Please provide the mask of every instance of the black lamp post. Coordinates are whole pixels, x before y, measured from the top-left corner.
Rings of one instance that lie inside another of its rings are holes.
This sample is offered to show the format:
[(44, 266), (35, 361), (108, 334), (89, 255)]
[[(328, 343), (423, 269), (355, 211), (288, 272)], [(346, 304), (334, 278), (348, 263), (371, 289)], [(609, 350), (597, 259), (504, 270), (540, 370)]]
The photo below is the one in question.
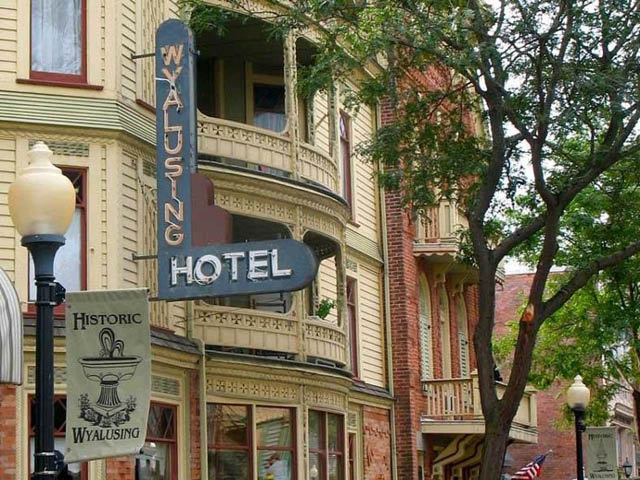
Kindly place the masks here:
[(629, 457), (626, 457), (625, 462), (622, 466), (624, 473), (626, 478), (630, 478), (632, 473), (633, 466), (630, 462), (628, 458)]
[(56, 475), (54, 444), (54, 359), (53, 308), (59, 303), (53, 268), (56, 252), (65, 242), (64, 234), (70, 225), (75, 207), (75, 190), (69, 179), (51, 163), (52, 153), (44, 143), (38, 141), (29, 152), (30, 164), (9, 188), (9, 210), (14, 224), (22, 239), (22, 245), (27, 247), (33, 259), (37, 292), (36, 299), (36, 359), (35, 428), (34, 479), (54, 479)]
[(584, 413), (589, 403), (590, 397), (590, 391), (584, 384), (580, 375), (575, 377), (574, 382), (569, 388), (567, 394), (567, 402), (575, 416), (576, 444), (577, 476), (577, 480), (584, 480), (583, 465), (582, 434), (585, 430), (585, 425), (583, 421)]

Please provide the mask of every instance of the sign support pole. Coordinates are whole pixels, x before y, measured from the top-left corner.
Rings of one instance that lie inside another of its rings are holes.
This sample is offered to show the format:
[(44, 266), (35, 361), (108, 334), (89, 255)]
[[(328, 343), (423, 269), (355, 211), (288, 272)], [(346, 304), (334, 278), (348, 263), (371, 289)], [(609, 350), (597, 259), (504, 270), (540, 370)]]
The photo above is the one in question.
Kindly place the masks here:
[(53, 270), (54, 260), (57, 250), (66, 242), (62, 235), (32, 235), (23, 237), (22, 245), (27, 247), (32, 256), (34, 263), (37, 292), (36, 309), (36, 379), (35, 402), (35, 440), (34, 469), (33, 480), (53, 480), (57, 474), (55, 462), (54, 441), (54, 346), (53, 309), (58, 303), (56, 299), (56, 285)]

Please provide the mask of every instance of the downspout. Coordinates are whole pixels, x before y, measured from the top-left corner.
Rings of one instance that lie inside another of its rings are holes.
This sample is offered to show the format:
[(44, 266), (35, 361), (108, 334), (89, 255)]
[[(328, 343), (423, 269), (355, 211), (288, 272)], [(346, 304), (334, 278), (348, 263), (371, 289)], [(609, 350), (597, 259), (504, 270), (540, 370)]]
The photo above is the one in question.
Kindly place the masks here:
[[(383, 188), (379, 188), (380, 220), (382, 237), (383, 259), (383, 276), (384, 290), (385, 340), (387, 353), (386, 357), (388, 385), (388, 389), (391, 396), (394, 397), (394, 380), (393, 373), (391, 323), (390, 292), (388, 262), (388, 250), (385, 197)], [(391, 407), (390, 423), (391, 433), (391, 441), (392, 475), (393, 480), (397, 480), (396, 439), (395, 412), (395, 399)], [(378, 104), (376, 107), (376, 128), (380, 127), (380, 108)]]
[(208, 468), (208, 461), (207, 426), (208, 422), (206, 420), (207, 413), (206, 390), (206, 353), (204, 343), (200, 341), (201, 352), (200, 367), (200, 432), (201, 474), (201, 479), (209, 479)]
[(208, 471), (207, 430), (207, 424), (206, 417), (207, 413), (206, 390), (206, 356), (205, 345), (202, 340), (193, 337), (194, 309), (194, 301), (186, 301), (186, 315), (187, 337), (198, 344), (200, 350), (199, 369), (199, 398), (200, 420), (199, 424), (200, 436), (200, 479), (204, 480), (209, 478)]

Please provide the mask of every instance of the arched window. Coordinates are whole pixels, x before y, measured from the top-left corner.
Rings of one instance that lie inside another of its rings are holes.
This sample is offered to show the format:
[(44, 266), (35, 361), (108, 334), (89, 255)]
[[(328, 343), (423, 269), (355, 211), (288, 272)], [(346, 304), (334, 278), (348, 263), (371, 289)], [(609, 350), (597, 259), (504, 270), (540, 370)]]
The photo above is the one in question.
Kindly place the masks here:
[(442, 378), (452, 378), (451, 357), (451, 345), (450, 322), (448, 294), (444, 284), (440, 284), (438, 288), (439, 321), (440, 331), (440, 338), (442, 357)]
[(432, 324), (431, 305), (429, 291), (429, 286), (425, 276), (421, 275), (419, 282), (419, 316), (420, 336), (421, 358), (421, 377), (423, 381), (433, 378), (433, 367)]
[(458, 340), (460, 356), (460, 374), (462, 378), (467, 378), (469, 375), (469, 341), (466, 306), (463, 294), (461, 293), (456, 295), (456, 304), (458, 327)]

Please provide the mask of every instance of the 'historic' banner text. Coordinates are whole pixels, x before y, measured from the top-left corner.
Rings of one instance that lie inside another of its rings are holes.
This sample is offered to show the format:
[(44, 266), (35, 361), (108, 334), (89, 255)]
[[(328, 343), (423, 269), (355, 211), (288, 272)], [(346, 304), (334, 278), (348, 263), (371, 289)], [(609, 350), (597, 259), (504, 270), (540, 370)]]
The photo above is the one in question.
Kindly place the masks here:
[(140, 452), (145, 440), (149, 407), (151, 382), (151, 357), (148, 294), (146, 289), (72, 292), (66, 294), (67, 415), (66, 428), (66, 448), (64, 461), (68, 463), (115, 456), (134, 455)]

